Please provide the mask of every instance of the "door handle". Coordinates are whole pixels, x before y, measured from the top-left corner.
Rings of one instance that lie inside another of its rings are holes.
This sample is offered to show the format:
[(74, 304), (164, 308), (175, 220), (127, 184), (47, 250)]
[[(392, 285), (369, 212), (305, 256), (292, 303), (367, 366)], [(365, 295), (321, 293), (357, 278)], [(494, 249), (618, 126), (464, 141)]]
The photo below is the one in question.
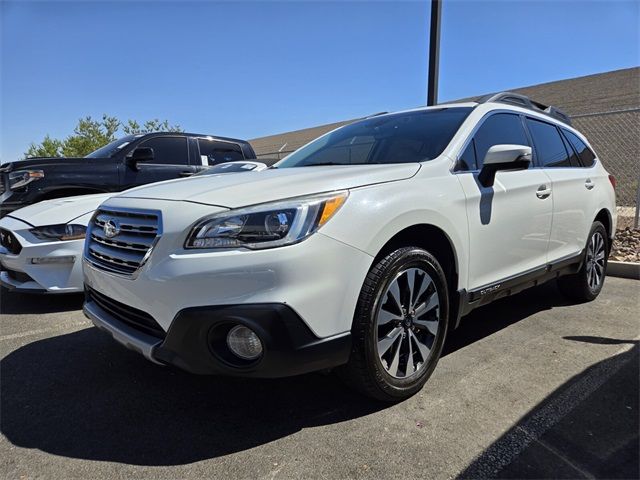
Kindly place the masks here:
[(551, 194), (551, 189), (546, 187), (548, 186), (544, 185), (539, 186), (536, 192), (536, 196), (540, 199), (544, 199), (548, 198)]
[(178, 174), (182, 177), (188, 177), (194, 175), (194, 172), (190, 171), (183, 171)]
[(593, 189), (595, 185), (589, 177), (585, 182), (585, 187), (589, 190)]

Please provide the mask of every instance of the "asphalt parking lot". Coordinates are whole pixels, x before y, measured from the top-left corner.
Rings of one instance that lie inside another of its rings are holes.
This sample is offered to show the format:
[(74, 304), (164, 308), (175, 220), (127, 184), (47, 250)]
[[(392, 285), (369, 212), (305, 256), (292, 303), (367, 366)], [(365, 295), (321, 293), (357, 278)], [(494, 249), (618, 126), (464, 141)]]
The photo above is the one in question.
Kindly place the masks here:
[(447, 340), (446, 353), (424, 391), (405, 402), (391, 406), (374, 403), (347, 390), (334, 376), (317, 374), (272, 381), (199, 377), (153, 365), (91, 327), (80, 311), (82, 297), (33, 297), (1, 291), (1, 407), (0, 474), (6, 478), (115, 478), (126, 477), (183, 478), (204, 477), (233, 478), (496, 478), (638, 478), (640, 282), (609, 277), (598, 301), (580, 305), (565, 302), (553, 282), (473, 312)]

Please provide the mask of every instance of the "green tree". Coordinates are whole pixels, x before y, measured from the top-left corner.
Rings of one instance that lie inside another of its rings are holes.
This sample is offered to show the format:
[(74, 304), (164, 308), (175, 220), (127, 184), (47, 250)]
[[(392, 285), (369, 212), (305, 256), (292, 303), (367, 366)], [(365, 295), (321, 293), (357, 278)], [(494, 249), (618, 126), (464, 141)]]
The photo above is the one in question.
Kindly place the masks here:
[(63, 142), (57, 139), (53, 139), (48, 135), (46, 135), (42, 142), (37, 145), (32, 142), (28, 150), (25, 154), (25, 157), (57, 157), (62, 156), (61, 151)]
[(38, 156), (57, 157), (81, 157), (115, 140), (122, 135), (145, 133), (160, 131), (180, 132), (183, 130), (177, 125), (170, 125), (167, 120), (161, 121), (157, 119), (148, 120), (141, 125), (136, 120), (128, 120), (125, 124), (116, 118), (104, 114), (101, 120), (95, 120), (88, 116), (79, 120), (73, 134), (62, 140), (52, 138), (48, 135), (38, 144), (32, 142), (25, 154), (25, 158)]
[(123, 124), (122, 129), (125, 134), (141, 134), (161, 131), (166, 132), (180, 132), (183, 130), (177, 125), (170, 125), (167, 120), (161, 121), (158, 119), (153, 119), (145, 122), (141, 125), (137, 122), (133, 120), (128, 120), (127, 124)]

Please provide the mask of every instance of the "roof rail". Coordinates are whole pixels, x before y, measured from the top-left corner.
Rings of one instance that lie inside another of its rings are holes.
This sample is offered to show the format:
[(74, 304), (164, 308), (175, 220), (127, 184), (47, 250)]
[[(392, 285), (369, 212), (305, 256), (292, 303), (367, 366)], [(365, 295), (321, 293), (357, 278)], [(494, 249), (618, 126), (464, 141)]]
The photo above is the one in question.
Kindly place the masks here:
[(532, 100), (527, 96), (511, 92), (500, 92), (500, 93), (485, 95), (476, 102), (481, 103), (494, 102), (507, 103), (530, 109), (539, 113), (542, 113), (547, 115), (566, 124), (571, 125), (571, 119), (565, 112), (555, 107), (546, 105)]

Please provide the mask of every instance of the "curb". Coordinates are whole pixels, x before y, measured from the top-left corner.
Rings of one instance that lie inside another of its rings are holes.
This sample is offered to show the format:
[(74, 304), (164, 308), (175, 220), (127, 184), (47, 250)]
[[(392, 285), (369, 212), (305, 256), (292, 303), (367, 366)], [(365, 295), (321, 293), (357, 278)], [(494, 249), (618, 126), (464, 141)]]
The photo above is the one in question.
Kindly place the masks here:
[(640, 280), (640, 263), (636, 263), (615, 261), (609, 261), (607, 265), (607, 271), (606, 275), (611, 276), (632, 279)]

